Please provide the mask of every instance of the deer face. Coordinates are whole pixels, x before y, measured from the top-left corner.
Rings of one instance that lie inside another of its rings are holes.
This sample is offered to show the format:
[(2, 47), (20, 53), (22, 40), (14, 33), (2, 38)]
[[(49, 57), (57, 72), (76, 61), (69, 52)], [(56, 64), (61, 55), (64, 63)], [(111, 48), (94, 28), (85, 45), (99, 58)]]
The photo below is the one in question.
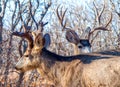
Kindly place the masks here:
[(23, 72), (33, 69), (37, 68), (39, 65), (39, 61), (40, 63), (39, 58), (35, 57), (34, 55), (28, 54), (29, 55), (25, 55), (22, 57), (20, 59), (15, 66), (15, 69), (20, 71)]
[(43, 33), (38, 33), (40, 34), (34, 36), (33, 44), (33, 48), (29, 49), (30, 50), (27, 49), (23, 56), (22, 56), (15, 66), (16, 69), (21, 71), (24, 72), (32, 69), (36, 69), (38, 66), (39, 68), (39, 66), (41, 62), (41, 58), (40, 55), (41, 57), (42, 48), (44, 47), (45, 43), (46, 34), (44, 38), (42, 34)]
[(91, 51), (91, 45), (89, 41), (89, 39), (80, 39), (76, 32), (74, 30), (68, 29), (70, 30), (67, 30), (66, 34), (66, 38), (68, 41), (68, 42), (72, 43), (75, 48), (74, 51), (78, 49), (76, 48), (79, 48), (79, 53), (90, 53)]
[(79, 44), (78, 42), (77, 46), (80, 50), (81, 53), (90, 53), (91, 51), (91, 45), (89, 41), (90, 40), (84, 39), (80, 39)]

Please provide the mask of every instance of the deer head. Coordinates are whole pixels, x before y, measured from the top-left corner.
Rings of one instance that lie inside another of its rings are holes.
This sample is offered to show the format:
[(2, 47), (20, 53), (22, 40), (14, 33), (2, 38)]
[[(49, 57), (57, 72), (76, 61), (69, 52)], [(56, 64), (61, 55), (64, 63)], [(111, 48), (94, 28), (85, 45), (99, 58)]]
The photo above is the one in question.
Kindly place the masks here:
[[(110, 18), (105, 25), (101, 25), (98, 27), (91, 29), (90, 27), (86, 29), (89, 29), (88, 33), (87, 38), (82, 39), (78, 37), (81, 35), (77, 35), (77, 34), (74, 30), (67, 27), (66, 28), (67, 22), (67, 20), (65, 20), (65, 15), (67, 11), (67, 8), (64, 12), (62, 9), (62, 7), (60, 11), (58, 11), (58, 10), (60, 6), (61, 5), (59, 5), (56, 10), (56, 13), (59, 20), (60, 24), (63, 28), (62, 31), (65, 30), (66, 30), (66, 38), (68, 42), (72, 43), (72, 44), (74, 48), (74, 55), (77, 55), (81, 53), (88, 53), (92, 52), (92, 47), (91, 49), (92, 45), (91, 45), (93, 41), (97, 36), (99, 34), (96, 34), (91, 40), (91, 37), (95, 31), (103, 30), (104, 31), (109, 31), (109, 29), (107, 29), (107, 26), (111, 23), (112, 19), (112, 14), (111, 12)], [(100, 24), (101, 22), (100, 18), (104, 10), (105, 6), (105, 3), (103, 7), (103, 8), (98, 16), (98, 20)], [(81, 34), (84, 35), (84, 34), (85, 33)]]
[(84, 39), (80, 39), (76, 32), (74, 30), (70, 30), (72, 29), (66, 27), (67, 21), (66, 19), (64, 22), (65, 15), (67, 11), (67, 9), (64, 11), (63, 12), (61, 7), (60, 13), (58, 10), (60, 6), (61, 5), (59, 5), (56, 10), (57, 16), (62, 27), (63, 27), (62, 31), (64, 31), (66, 28), (66, 38), (68, 41), (69, 42), (73, 45), (74, 49), (74, 55), (77, 55), (81, 53), (90, 53), (91, 51), (91, 43), (90, 45), (89, 40)]
[[(42, 61), (41, 62), (42, 58), (39, 57), (41, 54), (43, 48), (47, 48), (50, 44), (50, 38), (49, 34), (45, 34), (44, 37), (42, 33), (35, 34), (37, 33), (32, 32), (31, 34), (32, 35), (28, 34), (25, 36), (26, 33), (21, 33), (15, 32), (12, 34), (18, 36), (23, 37), (23, 36), (28, 40), (26, 41), (30, 44), (28, 44), (28, 48), (27, 48), (25, 53), (24, 54), (20, 59), (16, 65), (15, 66), (16, 69), (21, 71), (24, 72), (29, 70), (34, 69), (38, 67), (39, 67), (39, 65)], [(28, 37), (32, 38), (30, 39), (26, 38)], [(33, 44), (32, 45), (32, 46), (29, 45)]]
[[(80, 39), (76, 32), (73, 30), (70, 29), (66, 31), (66, 38), (68, 41), (68, 42), (72, 43), (72, 44), (74, 48), (74, 54), (85, 53), (90, 53), (91, 51), (91, 45), (88, 39)], [(80, 48), (79, 49), (79, 50), (76, 49)]]

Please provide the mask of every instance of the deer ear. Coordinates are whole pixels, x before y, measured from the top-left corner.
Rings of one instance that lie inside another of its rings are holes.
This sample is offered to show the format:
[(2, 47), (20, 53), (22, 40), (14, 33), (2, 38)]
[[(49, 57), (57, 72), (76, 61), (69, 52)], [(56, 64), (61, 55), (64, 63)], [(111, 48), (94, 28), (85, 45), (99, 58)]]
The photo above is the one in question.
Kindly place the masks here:
[(48, 48), (49, 47), (51, 42), (50, 35), (47, 33), (46, 33), (43, 38), (44, 46), (46, 48)]
[(67, 30), (66, 33), (66, 39), (69, 40), (67, 41), (76, 45), (79, 43), (80, 39), (76, 32), (75, 31), (70, 29), (71, 30)]
[(35, 41), (34, 42), (36, 46), (40, 47), (44, 45), (43, 36), (42, 32), (41, 34), (40, 32), (37, 36), (36, 34)]

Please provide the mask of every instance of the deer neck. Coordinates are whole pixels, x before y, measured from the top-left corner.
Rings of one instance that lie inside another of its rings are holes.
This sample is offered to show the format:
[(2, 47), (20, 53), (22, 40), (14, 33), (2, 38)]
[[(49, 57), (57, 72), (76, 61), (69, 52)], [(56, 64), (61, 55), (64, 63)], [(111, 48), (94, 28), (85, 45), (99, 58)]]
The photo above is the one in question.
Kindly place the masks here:
[[(72, 71), (76, 71), (76, 70), (75, 66), (76, 67), (77, 64), (78, 68), (80, 67), (78, 66), (84, 64), (81, 62), (83, 58), (83, 61), (89, 57), (89, 55), (86, 55), (82, 54), (84, 55), (70, 56), (66, 56), (68, 57), (61, 56), (51, 52), (48, 50), (44, 48), (43, 47), (42, 52), (40, 58), (42, 62), (41, 61), (40, 65), (37, 70), (38, 70), (38, 71), (42, 77), (48, 80), (48, 82), (54, 83), (55, 87), (60, 87), (56, 85), (61, 85), (59, 84), (64, 83), (64, 81), (60, 79), (63, 78), (65, 79), (67, 77), (71, 78), (71, 76), (75, 73), (73, 72)], [(68, 70), (72, 70), (71, 73), (69, 74), (68, 75)], [(78, 73), (80, 70), (81, 69), (78, 69)], [(62, 87), (66, 87), (64, 86), (59, 86)]]
[(64, 57), (51, 52), (48, 50), (44, 48), (42, 51), (41, 56), (41, 58), (40, 58), (42, 62), (41, 61), (40, 65), (37, 70), (38, 70), (38, 71), (43, 78), (45, 78), (52, 83), (54, 83), (56, 85), (60, 84), (61, 78), (65, 73), (67, 71), (65, 71), (68, 66), (69, 68), (70, 61), (72, 65), (72, 61), (75, 60), (73, 61), (78, 61), (73, 59), (76, 59), (72, 57)]
[(72, 45), (74, 49), (74, 55), (79, 55), (80, 53), (80, 52), (77, 45), (76, 45), (72, 43)]
[(57, 76), (55, 74), (56, 69), (57, 69), (59, 68), (55, 68), (57, 64), (58, 63), (56, 58), (60, 58), (61, 56), (55, 54), (49, 51), (45, 48), (44, 50), (43, 48), (41, 55), (40, 53), (41, 57), (40, 55), (40, 61), (41, 61), (38, 68), (37, 69), (37, 70), (43, 78), (45, 78), (47, 81), (48, 82), (53, 85), (55, 85), (59, 83), (58, 81), (59, 81)]

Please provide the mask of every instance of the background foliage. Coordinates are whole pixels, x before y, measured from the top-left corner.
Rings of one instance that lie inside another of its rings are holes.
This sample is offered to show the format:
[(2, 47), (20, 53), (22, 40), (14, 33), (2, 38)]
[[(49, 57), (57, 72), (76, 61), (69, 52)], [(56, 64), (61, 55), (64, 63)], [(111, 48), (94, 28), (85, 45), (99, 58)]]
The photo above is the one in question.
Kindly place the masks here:
[[(54, 0), (50, 1), (46, 0), (15, 0), (0, 0), (0, 87), (4, 86), (7, 87), (13, 86), (20, 87), (26, 87), (31, 86), (36, 87), (48, 85), (49, 83), (45, 81), (45, 79), (40, 76), (36, 71), (24, 73), (20, 73), (18, 72), (14, 69), (14, 65), (22, 55), (24, 53), (27, 43), (22, 39), (14, 36), (13, 37), (11, 33), (15, 31), (21, 32), (25, 32), (24, 26), (26, 28), (27, 28), (26, 32), (33, 31), (39, 29), (44, 33), (49, 33), (51, 36), (51, 41), (52, 41), (50, 46), (49, 49), (50, 50), (58, 54), (65, 55), (73, 55), (73, 50), (74, 52), (72, 45), (66, 40), (65, 35), (66, 30), (62, 27), (57, 16), (56, 11), (57, 7), (60, 6), (60, 7), (59, 11), (63, 11), (64, 12), (66, 8), (67, 10), (64, 19), (64, 24), (66, 21), (66, 27), (75, 30), (81, 39), (85, 39), (88, 34), (86, 31), (89, 27), (93, 30), (97, 27), (104, 26), (110, 18), (110, 14), (112, 13), (112, 19), (111, 23), (107, 26), (108, 31), (95, 31), (92, 36), (91, 39), (93, 39), (92, 46), (92, 51), (95, 52), (99, 51), (115, 49), (115, 50), (120, 48), (119, 46), (120, 42), (120, 1), (118, 0), (93, 0), (82, 2), (79, 0), (75, 2), (73, 2), (69, 0), (68, 1), (64, 0)], [(100, 14), (103, 9), (104, 7), (104, 10), (100, 16)]]

